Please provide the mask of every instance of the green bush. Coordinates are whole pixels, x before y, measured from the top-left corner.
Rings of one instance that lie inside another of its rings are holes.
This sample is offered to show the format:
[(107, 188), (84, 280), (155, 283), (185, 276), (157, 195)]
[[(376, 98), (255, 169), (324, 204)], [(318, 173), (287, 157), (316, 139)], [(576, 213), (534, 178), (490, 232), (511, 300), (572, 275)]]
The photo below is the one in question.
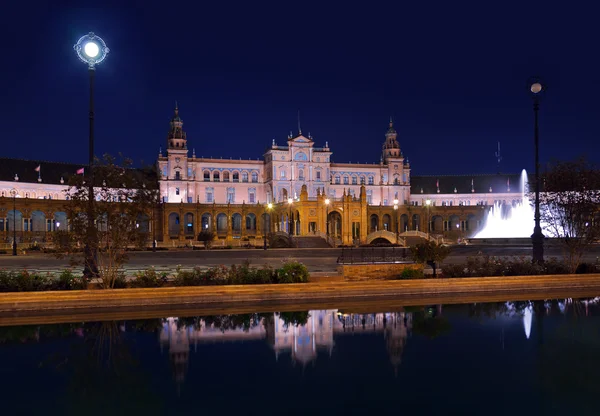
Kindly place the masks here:
[(277, 269), (277, 283), (304, 283), (308, 281), (309, 275), (308, 268), (307, 270), (306, 266), (299, 262), (294, 260), (289, 260), (283, 263), (281, 268)]
[(127, 288), (128, 284), (127, 285), (127, 280), (124, 274), (125, 273), (118, 273), (114, 280), (113, 287), (111, 288), (116, 289), (122, 289)]
[(229, 280), (231, 284), (268, 284), (273, 283), (273, 278), (274, 274), (273, 269), (266, 265), (260, 269), (250, 267), (249, 262), (247, 261), (240, 266), (232, 265), (229, 272)]
[(155, 269), (152, 268), (141, 272), (136, 272), (134, 279), (129, 282), (129, 286), (133, 288), (150, 288), (161, 287), (165, 285), (167, 281), (167, 273), (157, 273)]
[[(486, 256), (479, 256), (477, 257), (469, 257), (466, 262), (461, 264), (447, 265), (443, 266), (443, 276), (448, 278), (465, 277), (507, 276), (521, 276), (532, 275), (555, 274), (569, 274), (568, 266), (554, 258), (548, 259), (543, 265), (533, 264), (530, 257), (506, 258), (501, 258)], [(581, 273), (590, 273), (597, 269), (592, 265), (581, 268)]]
[(87, 288), (87, 280), (82, 276), (77, 276), (70, 270), (65, 270), (60, 273), (57, 279), (53, 279), (50, 281), (48, 290), (82, 290)]
[(423, 270), (419, 269), (413, 269), (407, 268), (402, 271), (402, 272), (398, 278), (401, 279), (421, 279), (425, 278)]

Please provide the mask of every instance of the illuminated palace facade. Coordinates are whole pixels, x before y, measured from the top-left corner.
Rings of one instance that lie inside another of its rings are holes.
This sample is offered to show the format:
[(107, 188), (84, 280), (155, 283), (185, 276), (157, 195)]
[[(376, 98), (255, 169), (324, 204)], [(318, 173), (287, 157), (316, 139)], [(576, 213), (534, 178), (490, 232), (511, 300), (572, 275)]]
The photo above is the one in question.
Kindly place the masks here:
[[(289, 135), (284, 146), (272, 141), (264, 153), (262, 160), (240, 160), (197, 157), (195, 150), (191, 151), (177, 107), (170, 122), (165, 152), (159, 152), (156, 169), (160, 198), (148, 229), (159, 244), (180, 245), (194, 239), (201, 230), (214, 231), (222, 244), (258, 243), (266, 233), (287, 234), (299, 239), (309, 236), (327, 238), (329, 244), (370, 243), (378, 239), (401, 243), (404, 236), (460, 238), (471, 236), (481, 227), (487, 207), (499, 202), (511, 205), (521, 201), (523, 191), (518, 174), (416, 176), (412, 174), (408, 159), (402, 153), (397, 133), (391, 120), (385, 134), (381, 155), (377, 164), (335, 163), (331, 161), (333, 152), (327, 141), (319, 148), (310, 134)], [(48, 232), (65, 227), (68, 221), (64, 213), (66, 181), (82, 166), (72, 164), (0, 158), (0, 235), (5, 243), (11, 241), (13, 223), (22, 241), (45, 239)]]

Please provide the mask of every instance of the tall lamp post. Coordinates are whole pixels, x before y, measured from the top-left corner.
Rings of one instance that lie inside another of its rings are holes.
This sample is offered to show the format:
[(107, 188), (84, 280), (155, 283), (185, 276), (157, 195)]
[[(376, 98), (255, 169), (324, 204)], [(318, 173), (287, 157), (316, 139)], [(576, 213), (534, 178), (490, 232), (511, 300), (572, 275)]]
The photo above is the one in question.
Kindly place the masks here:
[(11, 190), (11, 194), (13, 197), (13, 235), (12, 254), (13, 256), (17, 256), (17, 251), (16, 230), (16, 200), (17, 192), (16, 188)]
[(330, 200), (328, 197), (326, 200), (325, 198), (326, 212), (326, 237), (328, 244), (329, 242), (330, 235), (329, 224), (329, 219), (328, 214), (329, 216), (329, 210)]
[(265, 208), (265, 213), (263, 222), (264, 222), (263, 226), (264, 232), (263, 231), (264, 245), (264, 250), (267, 250), (267, 211), (270, 212), (273, 207), (273, 203), (268, 203)]
[(539, 158), (539, 133), (538, 122), (539, 100), (539, 95), (542, 91), (542, 86), (539, 82), (535, 82), (531, 85), (530, 89), (533, 95), (534, 125), (535, 166), (535, 211), (534, 216), (535, 224), (532, 236), (532, 252), (533, 256), (532, 260), (534, 263), (541, 264), (544, 262), (544, 236), (542, 232), (540, 221), (540, 197), (539, 199), (540, 187)]
[(292, 208), (293, 200), (292, 198), (288, 198), (289, 211), (288, 222), (288, 232), (291, 239), (292, 233)]
[(399, 203), (398, 199), (393, 199), (394, 207), (395, 224), (396, 230), (396, 244), (398, 244), (399, 236), (399, 230), (398, 211), (398, 203)]
[(431, 223), (430, 218), (430, 212), (431, 200), (429, 199), (428, 198), (425, 202), (427, 209), (427, 239), (429, 242), (430, 238)]
[(87, 235), (85, 247), (85, 260), (84, 275), (89, 276), (95, 276), (99, 273), (96, 261), (97, 255), (95, 240), (96, 236), (94, 220), (94, 182), (93, 174), (94, 152), (94, 88), (95, 66), (103, 61), (109, 52), (109, 49), (101, 38), (90, 32), (89, 34), (82, 36), (74, 46), (74, 48), (80, 60), (88, 65), (90, 93), (89, 110), (89, 169), (88, 186)]

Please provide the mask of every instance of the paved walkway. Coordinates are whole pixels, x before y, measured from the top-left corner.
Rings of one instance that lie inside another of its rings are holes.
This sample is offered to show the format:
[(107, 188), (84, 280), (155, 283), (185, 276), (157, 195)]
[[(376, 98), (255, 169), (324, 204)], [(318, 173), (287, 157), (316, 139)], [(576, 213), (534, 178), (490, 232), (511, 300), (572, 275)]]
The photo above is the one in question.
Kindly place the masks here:
[[(256, 268), (266, 264), (276, 268), (284, 261), (291, 258), (296, 259), (305, 264), (310, 272), (323, 272), (332, 273), (337, 271), (337, 258), (343, 254), (342, 249), (271, 249), (267, 250), (257, 249), (220, 249), (222, 250), (198, 251), (182, 250), (178, 251), (132, 252), (128, 261), (124, 268), (128, 275), (153, 267), (160, 272), (174, 273), (178, 266), (185, 270), (189, 270), (195, 267), (210, 267), (222, 265), (242, 264), (247, 261)], [(29, 253), (25, 255), (14, 256), (8, 255), (0, 255), (0, 269), (20, 270), (25, 269), (33, 271), (50, 272), (58, 272), (70, 267), (69, 259), (58, 259), (51, 254)], [(466, 261), (468, 257), (480, 254), (503, 257), (518, 256), (531, 257), (531, 247), (515, 246), (510, 247), (470, 246), (454, 246), (450, 255), (445, 261), (446, 264), (454, 264)], [(587, 262), (596, 262), (600, 253), (600, 246), (595, 246), (583, 259)], [(546, 258), (562, 256), (560, 249), (553, 247), (548, 247), (545, 252)], [(392, 249), (385, 249), (375, 248), (376, 251), (386, 250), (387, 255), (391, 255)], [(394, 249), (395, 255), (400, 255), (401, 249)], [(407, 249), (407, 255), (410, 259), (410, 253)]]

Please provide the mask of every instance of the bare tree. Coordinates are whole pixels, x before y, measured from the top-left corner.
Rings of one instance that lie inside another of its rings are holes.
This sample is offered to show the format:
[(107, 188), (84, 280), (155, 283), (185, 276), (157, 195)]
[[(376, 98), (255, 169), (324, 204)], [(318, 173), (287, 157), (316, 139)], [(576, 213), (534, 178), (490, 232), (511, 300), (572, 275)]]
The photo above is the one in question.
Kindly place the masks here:
[[(147, 245), (151, 214), (157, 197), (156, 182), (152, 180), (152, 172), (148, 170), (131, 169), (131, 160), (123, 158), (117, 159), (106, 154), (94, 167), (95, 195), (96, 201), (94, 205), (94, 222), (96, 226), (95, 238), (89, 244), (92, 249), (98, 253), (96, 261), (103, 288), (113, 288), (121, 267), (127, 261), (127, 248), (143, 248)], [(87, 227), (88, 187), (85, 176), (78, 175), (70, 178), (65, 209), (69, 219), (69, 231), (54, 236), (58, 255), (70, 255), (74, 263), (87, 261), (75, 255), (89, 240)]]
[(554, 162), (542, 177), (542, 191), (540, 195), (540, 212), (542, 227), (546, 236), (561, 240), (565, 260), (570, 270), (573, 274), (581, 262), (583, 256), (591, 244), (597, 241), (600, 236), (600, 219), (598, 210), (600, 201), (600, 170), (585, 159), (580, 159), (574, 161)]

